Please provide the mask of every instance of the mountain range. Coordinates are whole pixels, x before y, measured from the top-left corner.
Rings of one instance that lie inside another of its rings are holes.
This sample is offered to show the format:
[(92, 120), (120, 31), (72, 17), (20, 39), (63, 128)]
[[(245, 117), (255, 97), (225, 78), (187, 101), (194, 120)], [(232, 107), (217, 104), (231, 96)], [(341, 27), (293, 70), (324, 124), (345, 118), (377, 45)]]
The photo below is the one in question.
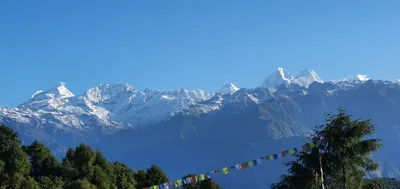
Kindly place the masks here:
[[(299, 146), (309, 135), (315, 126), (323, 124), (325, 113), (336, 113), (336, 109), (341, 106), (357, 118), (370, 119), (377, 125), (376, 137), (383, 139), (385, 147), (372, 157), (381, 163), (381, 169), (370, 176), (400, 177), (400, 153), (396, 148), (400, 143), (400, 100), (400, 80), (394, 82), (388, 81), (374, 80), (363, 75), (332, 81), (323, 81), (314, 70), (305, 69), (294, 77), (283, 68), (279, 68), (270, 75), (257, 88), (240, 88), (231, 83), (223, 84), (219, 92), (209, 93), (199, 89), (195, 90), (178, 89), (171, 91), (152, 89), (138, 90), (128, 84), (103, 84), (90, 89), (79, 95), (73, 94), (63, 82), (52, 88), (35, 92), (30, 99), (14, 108), (0, 107), (0, 122), (12, 127), (19, 132), (24, 143), (29, 143), (36, 139), (46, 144), (57, 154), (65, 154), (66, 147), (72, 147), (82, 142), (98, 147), (111, 159), (123, 162), (135, 169), (144, 168), (155, 162), (174, 178), (179, 178), (188, 172), (200, 173), (235, 164), (248, 160), (278, 152), (287, 148)], [(282, 163), (290, 158), (234, 173), (227, 176), (216, 176), (215, 180), (226, 188), (265, 188), (277, 179), (286, 170)]]

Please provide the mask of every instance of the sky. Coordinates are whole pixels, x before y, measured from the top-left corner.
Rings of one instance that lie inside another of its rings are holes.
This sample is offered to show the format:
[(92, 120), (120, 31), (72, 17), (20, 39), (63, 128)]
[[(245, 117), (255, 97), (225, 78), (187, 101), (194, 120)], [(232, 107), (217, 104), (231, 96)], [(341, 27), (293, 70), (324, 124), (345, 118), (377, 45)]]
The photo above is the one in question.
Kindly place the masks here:
[(0, 105), (14, 107), (26, 100), (36, 91), (53, 87), (62, 81), (67, 83), (67, 87), (75, 94), (80, 94), (87, 90), (100, 84), (128, 83), (138, 89), (153, 88), (168, 90), (179, 88), (195, 89), (199, 88), (211, 92), (217, 92), (223, 83), (232, 82), (239, 87), (255, 87), (261, 84), (265, 78), (281, 66), (294, 75), (303, 69), (313, 69), (325, 80), (338, 79), (359, 74), (366, 74), (375, 79), (395, 80), (400, 78), (400, 1), (391, 0), (379, 1), (374, 0), (296, 1), (267, 1), (203, 0), (199, 1), (175, 0), (162, 1), (146, 0), (141, 1), (131, 0), (110, 1), (100, 0), (70, 0), (66, 1), (44, 0), (27, 1), (15, 0), (1, 0), (0, 5)]

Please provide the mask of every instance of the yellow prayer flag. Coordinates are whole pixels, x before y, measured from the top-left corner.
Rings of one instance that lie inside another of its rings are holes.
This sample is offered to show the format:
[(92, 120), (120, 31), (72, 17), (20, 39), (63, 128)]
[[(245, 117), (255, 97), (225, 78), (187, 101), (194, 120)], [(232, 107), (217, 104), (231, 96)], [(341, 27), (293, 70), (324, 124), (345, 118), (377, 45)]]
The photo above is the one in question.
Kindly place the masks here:
[(223, 174), (226, 174), (224, 175), (229, 174), (229, 172), (228, 168), (223, 168), (222, 171), (223, 169)]
[(288, 150), (290, 155), (293, 155), (295, 152), (293, 148)]
[(310, 148), (314, 148), (315, 146), (313, 142), (310, 142), (309, 144)]
[(270, 160), (274, 160), (274, 158), (271, 154), (271, 156), (268, 156), (269, 161)]
[(253, 161), (249, 161), (248, 163), (248, 167), (253, 167), (254, 166), (254, 162)]
[(200, 174), (200, 179), (201, 181), (205, 180), (205, 174)]

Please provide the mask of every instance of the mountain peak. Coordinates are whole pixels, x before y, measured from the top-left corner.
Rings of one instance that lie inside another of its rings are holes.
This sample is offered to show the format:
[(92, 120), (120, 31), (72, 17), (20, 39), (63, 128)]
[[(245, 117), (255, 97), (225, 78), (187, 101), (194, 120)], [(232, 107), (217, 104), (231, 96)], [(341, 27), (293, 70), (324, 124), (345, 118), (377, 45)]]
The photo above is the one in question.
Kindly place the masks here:
[(356, 76), (358, 80), (362, 81), (366, 81), (372, 79), (370, 78), (366, 75), (360, 74), (359, 74)]
[(290, 84), (290, 83), (294, 78), (289, 72), (285, 71), (282, 67), (278, 67), (277, 71), (273, 73), (266, 78), (261, 86), (261, 87), (268, 88), (274, 88), (279, 85), (284, 84)]
[(310, 69), (304, 69), (293, 79), (292, 83), (295, 83), (301, 86), (308, 88), (309, 85), (314, 82), (323, 83), (322, 79), (321, 79), (315, 71)]
[(227, 94), (231, 94), (237, 91), (238, 90), (240, 89), (238, 88), (232, 83), (226, 83), (224, 84), (223, 84), (220, 90), (220, 93), (224, 94), (223, 95)]
[(65, 87), (66, 83), (64, 82), (60, 82), (59, 85), (44, 91), (42, 90), (40, 90), (34, 93), (31, 98), (33, 99), (36, 98), (41, 98), (45, 96), (52, 98), (67, 98), (72, 97), (75, 95)]
[(358, 74), (357, 76), (353, 77), (348, 77), (344, 79), (343, 79), (339, 81), (352, 82), (364, 82), (370, 80), (371, 78), (366, 75), (362, 74)]

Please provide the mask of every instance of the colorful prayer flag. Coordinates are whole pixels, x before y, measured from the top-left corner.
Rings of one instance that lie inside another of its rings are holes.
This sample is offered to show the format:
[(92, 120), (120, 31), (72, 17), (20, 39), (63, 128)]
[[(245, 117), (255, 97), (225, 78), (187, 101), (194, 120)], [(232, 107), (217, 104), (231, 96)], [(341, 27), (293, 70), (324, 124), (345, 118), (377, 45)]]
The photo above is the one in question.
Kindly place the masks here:
[(288, 152), (291, 156), (292, 155), (295, 153), (294, 149), (289, 149)]
[(278, 159), (278, 154), (274, 154), (274, 156), (273, 154), (274, 160)]
[(205, 180), (205, 174), (200, 174), (199, 179), (201, 181)]
[(226, 174), (224, 175), (229, 174), (229, 172), (228, 168), (223, 168), (222, 171), (223, 169), (223, 174)]
[(238, 165), (235, 165), (236, 169), (237, 170), (241, 170), (242, 169), (240, 164), (236, 164)]
[(191, 176), (191, 181), (192, 183), (197, 182), (197, 178), (194, 174), (194, 176)]
[(246, 162), (248, 163), (248, 167), (253, 167), (254, 165), (253, 161), (248, 161), (250, 162)]

